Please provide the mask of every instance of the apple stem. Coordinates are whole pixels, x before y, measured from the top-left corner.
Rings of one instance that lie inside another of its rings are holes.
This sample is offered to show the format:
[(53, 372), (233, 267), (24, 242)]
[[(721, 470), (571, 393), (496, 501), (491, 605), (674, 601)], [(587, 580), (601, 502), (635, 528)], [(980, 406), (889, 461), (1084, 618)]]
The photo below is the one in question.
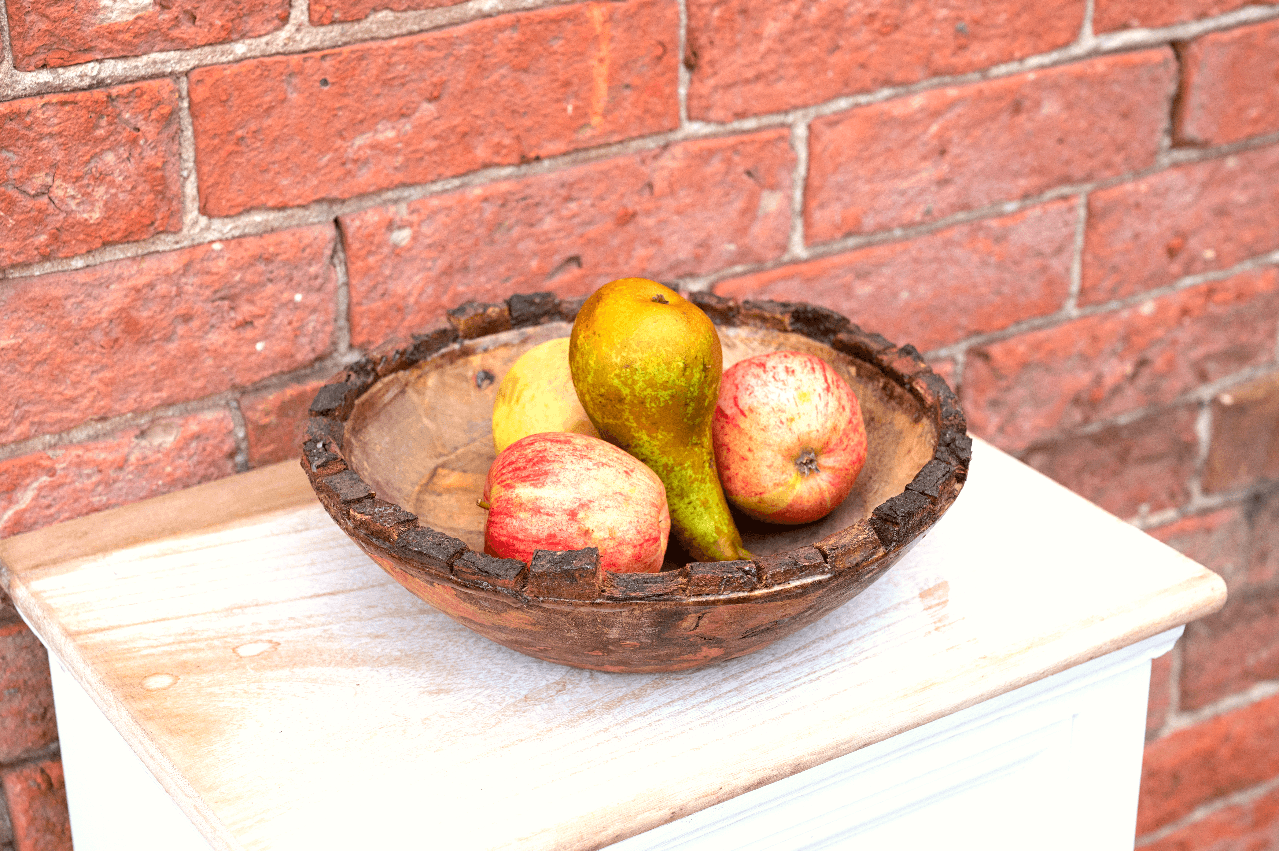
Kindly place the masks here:
[(486, 511), (488, 511), (491, 509), (491, 505), (486, 501), (482, 498), (477, 498), (476, 503), (477, 506)]

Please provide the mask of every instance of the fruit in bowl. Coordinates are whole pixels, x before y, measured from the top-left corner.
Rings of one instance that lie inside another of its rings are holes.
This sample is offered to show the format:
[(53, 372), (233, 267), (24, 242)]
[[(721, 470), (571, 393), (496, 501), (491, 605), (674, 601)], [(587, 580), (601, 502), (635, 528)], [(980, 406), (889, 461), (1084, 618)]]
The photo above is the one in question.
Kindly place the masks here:
[(572, 326), (569, 355), (572, 379), (582, 406), (602, 436), (648, 465), (663, 480), (669, 502), (673, 537), (695, 560), (722, 561), (750, 558), (733, 519), (716, 470), (710, 427), (722, 371), (722, 346), (714, 324), (706, 313), (671, 289), (648, 279), (623, 277), (596, 290), (581, 307)]
[(500, 452), (522, 437), (541, 432), (573, 432), (598, 437), (598, 433), (580, 404), (571, 379), (568, 356), (569, 338), (561, 337), (542, 342), (522, 354), (501, 380), (494, 403), (492, 418), (492, 432), (496, 451)]
[(481, 504), (487, 511), (484, 533), (485, 550), (491, 555), (530, 563), (535, 551), (568, 551), (592, 548), (598, 549), (600, 569), (614, 573), (660, 571), (671, 525), (665, 489), (656, 474), (628, 453), (598, 438), (570, 432), (543, 432), (522, 438), (501, 451), (488, 471)]
[(818, 305), (728, 299), (711, 293), (691, 293), (686, 297), (715, 323), (725, 364), (781, 349), (808, 352), (831, 363), (856, 391), (872, 449), (847, 498), (825, 518), (806, 525), (741, 524), (748, 560), (684, 562), (673, 552), (658, 572), (610, 572), (595, 548), (536, 552), (529, 562), (483, 553), (486, 512), (475, 505), (494, 457), (490, 425), (497, 388), (481, 376), (503, 376), (523, 353), (548, 339), (567, 336), (583, 301), (535, 292), (513, 295), (500, 303), (463, 303), (407, 342), (387, 345), (348, 367), (315, 394), (300, 460), (320, 503), (340, 528), (399, 584), (476, 633), (539, 659), (596, 670), (642, 672), (686, 670), (752, 653), (816, 621), (871, 586), (947, 511), (963, 487), (972, 453), (963, 413), (953, 392), (910, 345), (899, 346)]
[(782, 524), (810, 523), (827, 515), (847, 497), (867, 458), (867, 437), (856, 393), (828, 362), (811, 354), (786, 350), (760, 354), (738, 362), (725, 372), (713, 418), (714, 449), (721, 480), (730, 503), (757, 520)]

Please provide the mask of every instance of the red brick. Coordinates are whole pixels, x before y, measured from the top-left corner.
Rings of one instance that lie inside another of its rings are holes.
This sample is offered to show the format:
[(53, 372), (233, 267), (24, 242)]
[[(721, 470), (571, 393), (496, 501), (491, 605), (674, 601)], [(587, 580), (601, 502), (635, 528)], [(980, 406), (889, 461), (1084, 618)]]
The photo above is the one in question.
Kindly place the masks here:
[(1174, 138), (1179, 145), (1222, 144), (1279, 131), (1279, 20), (1208, 34), (1190, 42), (1182, 48), (1182, 92), (1175, 114)]
[(722, 121), (820, 103), (835, 97), (985, 68), (1062, 47), (1074, 41), (1080, 32), (1085, 4), (1077, 0), (1055, 5), (1050, 16), (1022, 0), (995, 0), (985, 3), (934, 3), (918, 0), (897, 3), (811, 2), (804, 0), (691, 0), (688, 5), (688, 57), (693, 64), (687, 103), (691, 118)]
[(11, 279), (0, 290), (0, 350), (6, 363), (5, 392), (0, 398), (0, 433), (8, 441), (64, 430), (85, 421), (202, 397), (307, 364), (327, 350), (332, 340), (336, 309), (336, 274), (330, 262), (336, 235), (330, 224), (199, 246), (108, 263), (69, 272)]
[(77, 254), (110, 244), (132, 241), (180, 229), (182, 220), (179, 151), (178, 94), (171, 80), (154, 80), (107, 89), (46, 95), (0, 103), (0, 215), (4, 236), (0, 241), (0, 267)]
[(235, 473), (233, 423), (227, 410), (158, 420), (141, 427), (128, 429), (103, 439), (0, 461), (0, 536), (5, 536), (226, 476)]
[(240, 403), (246, 426), (249, 466), (256, 467), (278, 461), (294, 458), (300, 454), (310, 405), (325, 379), (275, 390), (247, 395)]
[(103, 3), (98, 0), (30, 0), (8, 4), (10, 33), (16, 67), (21, 70), (66, 66), (111, 57), (140, 56), (160, 51), (196, 47), (263, 35), (283, 27), (289, 17), (289, 0), (254, 2), (243, 0), (173, 0), (152, 4)]
[(56, 742), (57, 734), (47, 653), (41, 643), (23, 623), (17, 622), (0, 626), (0, 764), (11, 762)]
[(1279, 788), (1240, 804), (1223, 807), (1153, 842), (1139, 846), (1142, 851), (1272, 851), (1279, 848)]
[(929, 358), (928, 362), (931, 369), (946, 381), (948, 385), (953, 389), (957, 389), (956, 376), (957, 364), (955, 360), (951, 358)]
[(14, 835), (14, 851), (72, 851), (72, 844), (63, 770), (60, 760), (55, 759), (11, 769), (0, 778), (0, 783), (7, 798)]
[(1167, 720), (1172, 700), (1172, 673), (1174, 650), (1152, 660), (1146, 726), (1147, 739), (1153, 738), (1163, 727)]
[(1169, 401), (1194, 388), (1271, 359), (1279, 326), (1279, 268), (1266, 268), (1179, 290), (1124, 309), (1091, 315), (976, 347), (967, 356), (962, 397), (971, 430), (1013, 452), (1077, 427)]
[(814, 120), (810, 129), (810, 157), (805, 215), (806, 239), (816, 242), (928, 221), (962, 211), (1035, 195), (1057, 186), (1101, 179), (1149, 165), (1158, 152), (1175, 83), (1176, 65), (1172, 51), (1162, 48), (1104, 57), (964, 86), (938, 89), (868, 105)]
[(1254, 486), (1266, 480), (1279, 479), (1279, 371), (1222, 392), (1213, 400), (1211, 441), (1203, 477), (1203, 486), (1206, 492), (1218, 492)]
[(791, 183), (795, 157), (785, 130), (771, 130), (742, 136), (692, 141), (517, 180), (504, 181), (341, 217), (350, 275), (352, 338), (356, 346), (368, 346), (427, 327), (447, 310), (470, 299), (495, 302), (514, 292), (555, 291), (563, 295), (582, 295), (615, 278), (636, 275), (668, 280), (780, 257), (789, 239)]
[(1143, 512), (1154, 512), (1183, 505), (1190, 500), (1189, 484), (1196, 471), (1198, 442), (1195, 430), (1196, 408), (1184, 407), (1168, 411), (1161, 411), (1121, 425), (1110, 426), (1095, 432), (1058, 439), (1033, 446), (1022, 454), (1022, 459), (1031, 466), (1121, 518), (1134, 518)]
[(1153, 3), (1148, 0), (1096, 0), (1093, 18), (1093, 31), (1100, 33), (1126, 28), (1146, 27), (1151, 28), (1162, 27), (1220, 15), (1248, 5), (1256, 5), (1250, 0), (1161, 0)]
[(1138, 817), (1137, 835), (1144, 834), (1184, 817), (1200, 805), (1279, 776), (1279, 697), (1271, 697), (1173, 733), (1148, 744), (1145, 748)]
[(320, 25), (361, 20), (378, 11), (398, 12), (446, 7), (462, 4), (466, 0), (312, 0), (309, 4), (309, 16), (311, 24)]
[(430, 181), (496, 165), (515, 164), (677, 127), (678, 9), (674, 0), (634, 0), (625, 3), (581, 4), (510, 14), (423, 34), (305, 54), (272, 57), (196, 69), (189, 76), (201, 210), (221, 217), (256, 207), (285, 207)]
[(1190, 515), (1173, 522), (1148, 530), (1151, 535), (1223, 577), (1232, 590), (1242, 590), (1245, 580), (1250, 537), (1249, 523), (1241, 506), (1236, 505), (1201, 514)]
[(0, 625), (6, 625), (18, 622), (20, 618), (14, 605), (12, 600), (2, 587), (0, 589)]
[(1089, 194), (1080, 304), (1095, 304), (1168, 285), (1185, 276), (1225, 268), (1279, 248), (1279, 145), (1176, 168)]
[(1199, 709), (1263, 681), (1279, 679), (1279, 591), (1273, 590), (1232, 595), (1220, 612), (1188, 624), (1183, 642), (1183, 669), (1180, 680), (1182, 708), (1190, 710)]
[(716, 293), (744, 298), (765, 298), (816, 303), (841, 312), (866, 329), (926, 351), (982, 333), (1001, 330), (1018, 321), (1051, 314), (1063, 308), (1068, 297), (1077, 218), (1074, 199), (1049, 203), (1008, 216), (958, 225), (908, 241), (879, 245), (723, 281), (714, 286)]
[(1243, 574), (1236, 584), (1248, 587), (1279, 587), (1279, 488), (1255, 495), (1247, 504), (1247, 514), (1251, 536), (1248, 558)]

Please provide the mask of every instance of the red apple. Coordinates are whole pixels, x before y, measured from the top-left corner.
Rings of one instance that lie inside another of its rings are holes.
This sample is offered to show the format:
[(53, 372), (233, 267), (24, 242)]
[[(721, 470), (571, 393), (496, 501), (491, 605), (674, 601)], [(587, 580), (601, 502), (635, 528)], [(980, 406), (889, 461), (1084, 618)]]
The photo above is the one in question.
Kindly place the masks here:
[(713, 439), (719, 474), (729, 501), (742, 512), (763, 521), (786, 524), (807, 523), (824, 517), (846, 498), (865, 462), (868, 441), (857, 398), (848, 383), (822, 358), (795, 351), (776, 351), (748, 358), (733, 365), (723, 375), (717, 406), (713, 416)]
[(574, 550), (591, 547), (598, 548), (601, 568), (612, 572), (657, 572), (661, 568), (670, 530), (670, 517), (664, 484), (652, 470), (623, 450), (596, 437), (570, 432), (548, 432), (529, 435), (507, 446), (489, 468), (483, 498), (488, 510), (485, 528), (485, 551), (494, 556), (530, 561), (535, 550)]

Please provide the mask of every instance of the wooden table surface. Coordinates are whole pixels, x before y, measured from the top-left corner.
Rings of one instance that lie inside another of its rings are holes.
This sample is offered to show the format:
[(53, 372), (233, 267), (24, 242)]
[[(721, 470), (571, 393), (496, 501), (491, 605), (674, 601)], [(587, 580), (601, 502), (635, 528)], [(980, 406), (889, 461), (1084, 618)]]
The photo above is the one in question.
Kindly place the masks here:
[(566, 668), (518, 655), (457, 625), (399, 587), (349, 541), (316, 503), (297, 464), (289, 462), (0, 541), (0, 579), (33, 629), (80, 683), (214, 847), (234, 849), (417, 848), (591, 849), (643, 831), (1200, 617), (1222, 606), (1226, 590), (1219, 577), (980, 441), (976, 441), (970, 479), (954, 507), (922, 542), (870, 589), (820, 622), (756, 654), (695, 671), (662, 675), (608, 674)]

